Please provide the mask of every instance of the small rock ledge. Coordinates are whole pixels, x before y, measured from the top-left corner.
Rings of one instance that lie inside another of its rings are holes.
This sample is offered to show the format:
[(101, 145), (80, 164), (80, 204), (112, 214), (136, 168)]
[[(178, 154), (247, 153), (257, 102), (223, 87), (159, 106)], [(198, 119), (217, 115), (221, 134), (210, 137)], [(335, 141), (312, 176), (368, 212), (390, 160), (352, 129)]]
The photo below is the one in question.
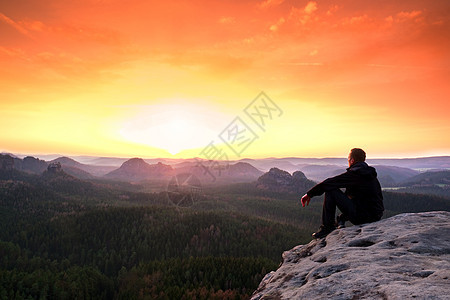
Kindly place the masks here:
[(252, 296), (252, 300), (274, 299), (450, 299), (450, 212), (437, 212), (411, 213), (398, 215), (378, 222), (350, 227), (334, 231), (324, 239), (314, 240), (308, 244), (299, 246), (283, 253), (283, 262), (278, 269), (266, 275)]

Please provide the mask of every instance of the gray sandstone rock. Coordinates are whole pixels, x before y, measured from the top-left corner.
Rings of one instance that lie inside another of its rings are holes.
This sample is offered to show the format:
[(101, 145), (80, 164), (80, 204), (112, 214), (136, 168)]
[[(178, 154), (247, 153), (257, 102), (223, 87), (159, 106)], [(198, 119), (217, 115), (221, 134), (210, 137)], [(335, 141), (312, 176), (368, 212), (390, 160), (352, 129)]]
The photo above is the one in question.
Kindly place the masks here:
[(253, 295), (252, 300), (273, 299), (450, 299), (450, 212), (409, 213), (399, 215), (373, 223), (349, 227), (336, 230), (323, 239), (315, 240), (306, 245), (301, 245), (283, 253), (283, 263), (278, 269), (266, 275)]

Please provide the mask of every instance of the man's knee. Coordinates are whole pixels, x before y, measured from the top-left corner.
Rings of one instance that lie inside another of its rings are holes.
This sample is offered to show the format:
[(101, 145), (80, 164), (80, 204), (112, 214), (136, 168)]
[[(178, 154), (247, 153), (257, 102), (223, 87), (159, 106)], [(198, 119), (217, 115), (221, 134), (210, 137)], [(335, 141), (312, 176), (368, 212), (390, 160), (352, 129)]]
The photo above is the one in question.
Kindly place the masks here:
[(339, 196), (346, 195), (339, 189), (332, 189), (334, 190), (330, 190), (325, 192), (325, 196), (333, 197), (334, 196)]
[(325, 194), (325, 199), (329, 199), (329, 200), (333, 199), (335, 201), (339, 202), (343, 201), (347, 201), (348, 197), (339, 189), (332, 189), (334, 190), (326, 191)]

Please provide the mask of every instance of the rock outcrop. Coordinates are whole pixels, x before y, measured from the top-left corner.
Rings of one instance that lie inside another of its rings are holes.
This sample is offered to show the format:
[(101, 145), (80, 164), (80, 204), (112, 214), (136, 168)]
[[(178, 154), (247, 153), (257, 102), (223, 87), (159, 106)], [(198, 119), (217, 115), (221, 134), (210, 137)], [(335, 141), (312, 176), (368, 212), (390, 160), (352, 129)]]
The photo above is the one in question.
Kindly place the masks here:
[(14, 158), (14, 168), (18, 170), (30, 173), (38, 174), (42, 174), (43, 172), (47, 170), (47, 166), (48, 166), (47, 162), (44, 161), (34, 157), (28, 156), (22, 159), (16, 158)]
[(11, 171), (14, 167), (14, 158), (9, 155), (4, 155), (0, 154), (0, 170)]
[(256, 185), (257, 188), (263, 190), (273, 191), (281, 193), (287, 193), (298, 194), (304, 192), (316, 184), (314, 182), (306, 178), (305, 174), (299, 171), (294, 172), (293, 175), (283, 170), (276, 168), (271, 168), (269, 171), (258, 178)]
[(278, 269), (266, 275), (253, 295), (252, 300), (273, 299), (442, 299), (450, 299), (450, 212), (439, 212), (411, 213), (399, 215), (373, 223), (336, 230), (323, 239), (315, 240), (306, 245), (299, 246), (283, 253), (283, 262)]
[(61, 163), (57, 162), (53, 162), (49, 164), (47, 168), (47, 171), (55, 173), (63, 171), (62, 170)]

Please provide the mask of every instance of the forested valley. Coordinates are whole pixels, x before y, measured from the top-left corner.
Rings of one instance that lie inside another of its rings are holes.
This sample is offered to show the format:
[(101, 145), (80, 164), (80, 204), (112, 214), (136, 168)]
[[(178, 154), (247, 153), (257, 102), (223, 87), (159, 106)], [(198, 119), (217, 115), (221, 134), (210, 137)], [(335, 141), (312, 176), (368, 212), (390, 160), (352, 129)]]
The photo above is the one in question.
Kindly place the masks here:
[[(57, 174), (32, 175), (13, 170), (0, 173), (0, 299), (248, 299), (266, 273), (278, 267), (283, 251), (312, 240), (310, 235), (320, 224), (321, 198), (314, 199), (308, 209), (302, 209), (298, 201), (301, 195), (297, 195), (260, 191), (247, 183), (205, 188), (189, 207), (173, 206), (165, 192), (133, 192), (133, 185), (104, 181), (83, 181), (63, 173)], [(386, 217), (402, 212), (413, 212), (433, 210), (450, 210), (450, 200), (444, 197), (385, 192)]]

